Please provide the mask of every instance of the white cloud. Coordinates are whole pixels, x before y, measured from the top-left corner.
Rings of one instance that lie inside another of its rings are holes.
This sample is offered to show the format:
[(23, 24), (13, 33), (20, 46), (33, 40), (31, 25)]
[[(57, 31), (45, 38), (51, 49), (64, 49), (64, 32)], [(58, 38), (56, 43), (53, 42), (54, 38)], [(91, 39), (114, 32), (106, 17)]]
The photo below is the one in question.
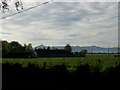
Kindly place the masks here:
[(22, 13), (10, 18), (3, 21), (3, 28), (2, 32), (10, 33), (12, 34), (2, 34), (2, 39), (5, 39), (10, 41), (13, 40), (17, 40), (22, 43), (27, 43), (31, 42), (34, 46), (37, 45), (41, 44), (50, 45), (65, 45), (66, 43), (70, 43), (73, 45), (95, 45), (106, 46), (110, 45), (113, 46), (117, 46), (117, 35), (118, 31), (117, 26), (118, 18), (117, 14), (118, 12), (117, 8), (117, 3), (99, 3), (101, 2), (94, 3), (96, 2), (91, 3), (87, 3), (81, 2), (83, 3), (74, 2), (76, 3), (71, 2), (67, 3), (57, 2), (56, 3), (52, 3), (26, 12)]

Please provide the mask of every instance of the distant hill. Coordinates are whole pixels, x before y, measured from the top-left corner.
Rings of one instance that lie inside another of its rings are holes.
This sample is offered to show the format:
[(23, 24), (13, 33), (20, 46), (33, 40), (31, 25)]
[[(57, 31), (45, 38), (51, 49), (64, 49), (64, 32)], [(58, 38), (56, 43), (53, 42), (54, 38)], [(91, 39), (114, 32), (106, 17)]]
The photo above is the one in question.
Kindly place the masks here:
[[(92, 53), (90, 52), (95, 53), (108, 53), (108, 48), (101, 47), (97, 46), (81, 46), (83, 47), (77, 46), (71, 46), (72, 48), (72, 52), (78, 52), (84, 49), (85, 49), (89, 52)], [(118, 48), (114, 47), (110, 48), (109, 49), (109, 53), (117, 53), (118, 52)], [(51, 49), (64, 49), (64, 46), (52, 46)], [(34, 48), (39, 49), (42, 48), (40, 49), (46, 48), (49, 46), (40, 45), (35, 47), (33, 48), (36, 49)]]

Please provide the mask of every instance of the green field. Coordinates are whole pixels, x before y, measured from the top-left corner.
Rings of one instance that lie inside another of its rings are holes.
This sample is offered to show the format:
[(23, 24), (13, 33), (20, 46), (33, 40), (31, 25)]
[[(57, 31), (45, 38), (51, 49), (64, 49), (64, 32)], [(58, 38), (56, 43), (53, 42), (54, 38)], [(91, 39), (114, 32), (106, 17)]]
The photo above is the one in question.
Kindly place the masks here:
[[(62, 65), (64, 63), (66, 66), (68, 70), (72, 70), (72, 71), (76, 69), (77, 66), (86, 64), (88, 63), (89, 65), (94, 67), (95, 66), (100, 66), (101, 68), (101, 70), (105, 70), (106, 68), (113, 67), (118, 64), (120, 64), (120, 61), (118, 57), (114, 57), (114, 56), (112, 53), (111, 55), (105, 54), (89, 54), (85, 57), (65, 57), (61, 58), (63, 57), (57, 58), (6, 58), (2, 59), (2, 63), (4, 63), (8, 62), (12, 64), (18, 63), (22, 64), (23, 67), (25, 67), (29, 64), (27, 63), (32, 63), (36, 65), (36, 66), (43, 67), (44, 62), (46, 62), (46, 64), (47, 68), (48, 68), (55, 65)], [(100, 59), (100, 63), (99, 61)]]

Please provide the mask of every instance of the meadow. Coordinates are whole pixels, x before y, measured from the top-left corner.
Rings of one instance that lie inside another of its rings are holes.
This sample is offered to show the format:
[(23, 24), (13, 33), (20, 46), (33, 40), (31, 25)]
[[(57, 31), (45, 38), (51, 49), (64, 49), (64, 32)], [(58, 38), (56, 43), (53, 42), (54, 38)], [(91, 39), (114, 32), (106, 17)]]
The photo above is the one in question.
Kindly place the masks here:
[(112, 86), (115, 87), (120, 85), (117, 85), (120, 80), (120, 64), (119, 57), (115, 57), (113, 54), (107, 55), (109, 54), (87, 54), (87, 56), (85, 57), (64, 57), (56, 58), (3, 58), (3, 62), (2, 66), (3, 73), (1, 74), (5, 77), (2, 78), (3, 82), (3, 90), (17, 90), (19, 86), (21, 90), (22, 89), (30, 89), (37, 90), (38, 88), (41, 90), (41, 89), (46, 90), (52, 89), (53, 90), (68, 90), (72, 88), (73, 90), (75, 89), (76, 90), (82, 88), (87, 89), (89, 85), (93, 87), (89, 87), (93, 89), (94, 86), (96, 86), (95, 89), (99, 87), (100, 89), (107, 87), (106, 90), (107, 88)]
[(85, 57), (61, 57), (57, 58), (59, 57), (55, 58), (57, 57), (49, 58), (4, 58), (2, 59), (2, 63), (6, 63), (7, 62), (11, 64), (15, 64), (17, 63), (22, 64), (23, 67), (26, 67), (30, 64), (28, 63), (34, 64), (38, 67), (43, 67), (45, 62), (46, 64), (46, 68), (48, 68), (55, 65), (60, 65), (65, 64), (65, 65), (69, 71), (73, 71), (75, 70), (77, 66), (88, 64), (93, 67), (97, 67), (96, 66), (100, 67), (101, 71), (103, 71), (107, 68), (111, 67), (115, 67), (118, 64), (120, 64), (120, 61), (118, 57), (114, 57), (114, 55), (113, 54), (107, 55), (109, 54), (87, 54), (87, 56)]

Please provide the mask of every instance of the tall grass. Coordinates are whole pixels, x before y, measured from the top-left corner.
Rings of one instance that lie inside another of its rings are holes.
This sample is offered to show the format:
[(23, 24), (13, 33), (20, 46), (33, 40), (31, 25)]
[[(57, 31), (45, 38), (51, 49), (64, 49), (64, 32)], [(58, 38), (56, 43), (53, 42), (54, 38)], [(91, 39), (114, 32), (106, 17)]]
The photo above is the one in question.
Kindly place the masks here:
[(114, 55), (110, 54), (112, 55), (104, 54), (89, 54), (85, 57), (68, 57), (52, 58), (6, 58), (2, 59), (2, 63), (4, 63), (8, 62), (12, 64), (13, 64), (17, 63), (22, 64), (23, 67), (26, 67), (28, 64), (29, 63), (35, 64), (39, 66), (39, 67), (43, 67), (43, 63), (46, 62), (46, 66), (49, 67), (56, 65), (62, 65), (64, 63), (68, 69), (69, 70), (75, 70), (75, 68), (79, 65), (89, 64), (89, 65), (94, 67), (97, 66), (101, 67), (101, 70), (104, 70), (109, 67), (114, 67), (118, 64), (120, 63), (120, 59), (119, 61), (118, 57), (114, 57)]

